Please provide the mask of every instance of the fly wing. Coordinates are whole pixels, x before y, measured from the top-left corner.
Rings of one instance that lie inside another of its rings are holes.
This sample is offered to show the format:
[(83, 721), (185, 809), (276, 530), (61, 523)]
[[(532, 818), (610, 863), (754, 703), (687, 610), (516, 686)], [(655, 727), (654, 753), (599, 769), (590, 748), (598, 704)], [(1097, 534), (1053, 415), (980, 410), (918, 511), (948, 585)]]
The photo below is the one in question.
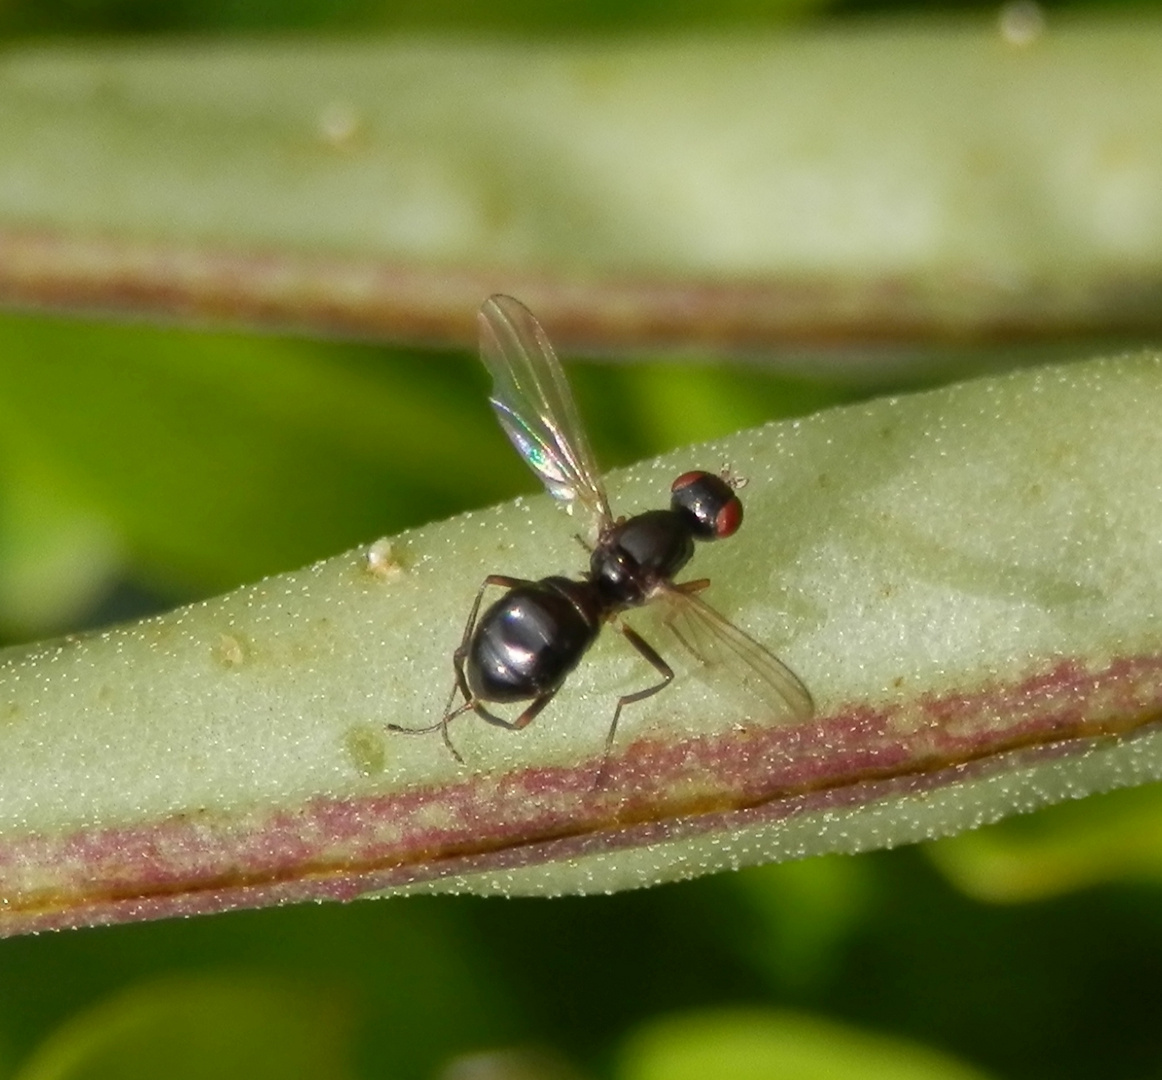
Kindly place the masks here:
[(602, 526), (611, 520), (608, 503), (568, 382), (541, 325), (527, 308), (514, 298), (497, 294), (486, 300), (479, 313), (480, 355), (494, 381), (490, 402), (506, 435), (555, 498), (561, 501), (571, 514), (578, 503)]
[(658, 596), (666, 610), (663, 619), (690, 653), (714, 671), (715, 684), (742, 691), (760, 704), (770, 721), (777, 724), (800, 723), (810, 720), (814, 713), (814, 703), (808, 690), (797, 676), (765, 647), (745, 633), (691, 591), (678, 586), (661, 588)]

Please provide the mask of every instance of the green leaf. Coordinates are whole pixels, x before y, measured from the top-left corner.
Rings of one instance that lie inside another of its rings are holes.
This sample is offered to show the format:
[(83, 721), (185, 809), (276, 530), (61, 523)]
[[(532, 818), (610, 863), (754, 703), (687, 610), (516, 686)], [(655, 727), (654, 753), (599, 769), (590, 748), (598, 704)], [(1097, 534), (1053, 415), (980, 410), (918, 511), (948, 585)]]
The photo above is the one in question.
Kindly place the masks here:
[(161, 6), (125, 0), (88, 1), (64, 0), (50, 7), (31, 0), (10, 0), (0, 12), (0, 30), (28, 34), (99, 32), (105, 34), (166, 31), (188, 34), (235, 32), (338, 31), (374, 31), (386, 28), (420, 30), (440, 29), (450, 32), (513, 30), (526, 33), (573, 33), (617, 29), (675, 30), (692, 27), (776, 25), (812, 9), (825, 6), (825, 0), (724, 0), (710, 7), (692, 0), (593, 0), (585, 4), (544, 4), (529, 0), (492, 0), (486, 5), (466, 5), (456, 0), (427, 0), (422, 4), (368, 0), (284, 0), (276, 5), (262, 0), (193, 3), (186, 0)]
[[(952, 23), (879, 25), (872, 34), (839, 27), (813, 34), (569, 40), (397, 38), (389, 41), (201, 42), (9, 49), (0, 62), (0, 298), (12, 303), (124, 310), (353, 334), (467, 341), (471, 312), (489, 292), (514, 291), (560, 331), (559, 344), (664, 342), (671, 345), (1005, 340), (1156, 331), (1162, 254), (1162, 161), (1154, 134), (1162, 120), (1162, 27), (1154, 20), (1064, 20), (1023, 43), (1003, 34), (990, 17)], [(863, 351), (854, 368), (900, 367), (907, 358)]]
[(84, 608), (95, 602), (123, 565), (124, 552), (114, 524), (75, 496), (48, 462), (28, 446), (18, 446), (10, 431), (7, 438), (0, 436), (4, 459), (0, 478), (0, 632), (13, 637), (32, 636), (48, 627), (66, 625)]
[(682, 1015), (652, 1023), (634, 1036), (622, 1053), (617, 1080), (815, 1080), (982, 1080), (987, 1075), (939, 1052), (901, 1039), (867, 1032), (832, 1021), (789, 1012), (736, 1010)]
[(509, 894), (613, 891), (753, 863), (931, 839), (1053, 801), (1158, 778), (1159, 596), (1157, 478), (1162, 458), (1153, 405), (1162, 390), (1162, 359), (1148, 354), (1042, 370), (821, 413), (671, 454), (609, 478), (618, 513), (656, 506), (674, 473), (727, 460), (748, 477), (746, 529), (699, 555), (694, 572), (714, 581), (707, 594), (722, 611), (781, 655), (814, 693), (818, 715), (800, 724), (770, 714), (687, 658), (658, 622), (638, 623), (678, 668), (676, 686), (628, 711), (611, 757), (602, 754), (614, 701), (651, 675), (617, 637), (606, 633), (539, 721), (515, 734), (463, 717), (453, 732), (465, 766), (448, 754), (439, 737), (388, 733), (386, 723), (418, 728), (439, 719), (451, 685), (450, 657), (478, 582), (488, 573), (559, 574), (574, 550), (573, 525), (542, 496), (432, 525), (174, 613), (103, 633), (4, 652), (0, 674), (0, 855), (7, 931), (317, 898), (427, 889)]
[(318, 994), (267, 984), (251, 978), (216, 979), (185, 977), (139, 987), (99, 1004), (66, 1023), (38, 1049), (16, 1076), (16, 1080), (239, 1080), (348, 1080), (352, 1075), (348, 1045), (350, 1023), (337, 1004)]
[(39, 536), (49, 535), (66, 567), (55, 583), (52, 562), (28, 571), (9, 563), (13, 595), (54, 584), (59, 588), (9, 610), (9, 618), (48, 616), (55, 596), (68, 594), (70, 566), (81, 598), (88, 582), (100, 583), (123, 558), (132, 558), (142, 576), (167, 579), (180, 592), (209, 592), (320, 557), (390, 524), (414, 524), (418, 495), (422, 514), (446, 513), (461, 503), (463, 488), (499, 494), (486, 458), (461, 453), (464, 440), (486, 443), (496, 436), (492, 420), (471, 383), (454, 392), (456, 373), (420, 357), (375, 355), (290, 341), (94, 326), (11, 317), (0, 319), (0, 448), (7, 473), (5, 526), (10, 557), (20, 560)]
[(773, 985), (798, 989), (827, 986), (842, 955), (842, 950), (853, 931), (866, 921), (873, 896), (866, 862), (835, 856), (829, 856), (762, 867), (738, 876), (733, 883), (734, 891), (740, 895), (750, 917), (723, 928), (741, 959), (767, 973)]
[(1137, 881), (1155, 883), (1162, 881), (1162, 792), (1154, 785), (1106, 794), (1081, 805), (1066, 803), (1035, 816), (1007, 822), (994, 829), (944, 840), (927, 848), (929, 856), (950, 881), (967, 894), (981, 900), (1004, 903), (1037, 901), (1110, 882)]

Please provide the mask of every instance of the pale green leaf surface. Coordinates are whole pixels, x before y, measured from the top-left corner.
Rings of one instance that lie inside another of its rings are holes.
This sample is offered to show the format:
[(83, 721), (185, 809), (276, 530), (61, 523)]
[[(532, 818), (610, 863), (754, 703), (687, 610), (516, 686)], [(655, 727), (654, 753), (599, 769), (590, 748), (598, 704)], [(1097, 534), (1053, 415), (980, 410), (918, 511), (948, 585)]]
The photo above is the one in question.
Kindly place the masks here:
[[(747, 524), (738, 537), (699, 554), (692, 571), (714, 580), (707, 597), (792, 666), (815, 695), (818, 717), (799, 726), (757, 710), (667, 648), (680, 673), (676, 686), (627, 713), (604, 784), (595, 782), (613, 701), (649, 677), (623, 644), (607, 633), (538, 722), (517, 735), (460, 719), (454, 733), (465, 767), (447, 753), (438, 736), (388, 734), (386, 722), (415, 726), (437, 719), (450, 687), (450, 657), (477, 582), (490, 572), (546, 575), (578, 566), (573, 524), (543, 496), (460, 517), (136, 625), (5, 653), (0, 688), (0, 850), (10, 930), (320, 896), (347, 897), (400, 888), (549, 893), (615, 890), (752, 863), (929, 839), (1053, 801), (1155, 778), (1162, 767), (1151, 722), (1158, 716), (1162, 441), (1154, 418), (1162, 361), (1142, 355), (990, 379), (768, 426), (611, 475), (610, 496), (620, 513), (657, 505), (675, 472), (728, 461), (747, 478)], [(665, 648), (668, 638), (647, 618), (640, 625)]]
[(776, 1011), (736, 1010), (677, 1016), (655, 1022), (636, 1034), (622, 1052), (617, 1075), (620, 1080), (983, 1080), (987, 1074), (929, 1048), (901, 1039), (864, 1031), (810, 1015)]
[(403, 37), (381, 41), (220, 42), (13, 49), (0, 58), (0, 294), (13, 303), (102, 306), (364, 333), (467, 338), (462, 315), (493, 290), (515, 292), (564, 330), (562, 342), (860, 340), (1128, 331), (1157, 326), (1156, 297), (1162, 258), (1162, 28), (1150, 21), (1049, 20), (1047, 32), (1020, 46), (985, 20), (778, 35), (572, 41)]

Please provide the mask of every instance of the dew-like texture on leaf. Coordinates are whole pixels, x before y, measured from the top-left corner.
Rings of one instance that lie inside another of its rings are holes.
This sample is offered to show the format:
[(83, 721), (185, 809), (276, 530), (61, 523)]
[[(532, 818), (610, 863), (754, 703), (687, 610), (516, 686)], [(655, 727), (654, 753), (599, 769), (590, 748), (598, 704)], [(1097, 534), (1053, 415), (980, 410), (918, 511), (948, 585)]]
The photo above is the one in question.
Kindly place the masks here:
[(770, 425), (611, 475), (608, 490), (616, 514), (658, 506), (678, 473), (727, 460), (748, 479), (746, 524), (737, 536), (699, 552), (689, 573), (712, 580), (703, 597), (781, 658), (809, 687), (818, 709), (811, 719), (766, 714), (745, 696), (723, 695), (646, 608), (635, 624), (674, 664), (678, 678), (664, 693), (626, 709), (610, 758), (601, 758), (614, 702), (652, 676), (616, 634), (605, 634), (548, 709), (518, 734), (463, 716), (452, 727), (462, 766), (436, 736), (389, 733), (387, 723), (416, 728), (438, 719), (451, 686), (451, 657), (477, 585), (489, 572), (541, 577), (583, 565), (570, 522), (545, 495), (436, 524), (139, 624), (0, 655), (0, 857), (8, 930), (414, 888), (511, 893), (595, 892), (634, 887), (740, 865), (933, 838), (1062, 799), (1157, 778), (1162, 765), (1154, 723), (1162, 703), (1162, 499), (1162, 441), (1152, 406), (1162, 388), (1162, 360), (1143, 355), (994, 378)]

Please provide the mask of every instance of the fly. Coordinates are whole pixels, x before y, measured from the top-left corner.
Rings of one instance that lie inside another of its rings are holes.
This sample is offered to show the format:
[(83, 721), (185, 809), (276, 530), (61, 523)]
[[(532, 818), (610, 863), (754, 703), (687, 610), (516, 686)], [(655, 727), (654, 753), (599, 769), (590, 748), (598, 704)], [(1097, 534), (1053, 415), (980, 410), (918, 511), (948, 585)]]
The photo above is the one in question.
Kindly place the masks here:
[[(492, 406), (509, 439), (547, 488), (571, 512), (578, 506), (596, 525), (588, 570), (578, 579), (556, 576), (532, 580), (496, 574), (487, 576), (477, 593), (453, 659), (455, 681), (441, 720), (420, 729), (387, 725), (393, 731), (426, 732), (438, 729), (455, 759), (464, 761), (448, 735), (450, 722), (470, 710), (489, 723), (513, 731), (525, 728), (548, 706), (606, 624), (611, 624), (656, 672), (658, 681), (619, 698), (604, 743), (609, 755), (624, 707), (656, 695), (673, 681), (674, 671), (659, 652), (619, 617), (627, 610), (657, 601), (669, 606), (664, 619), (684, 647), (704, 662), (724, 665), (757, 695), (777, 719), (805, 721), (813, 714), (813, 702), (805, 686), (779, 659), (701, 600), (708, 578), (677, 584), (674, 579), (692, 557), (696, 543), (732, 536), (742, 523), (743, 509), (730, 477), (703, 471), (685, 472), (672, 483), (670, 507), (614, 519), (567, 381), (542, 326), (525, 306), (509, 296), (495, 295), (485, 301), (479, 314), (480, 354), (493, 379)], [(512, 721), (494, 713), (489, 705), (528, 703)], [(480, 613), (484, 594), (493, 586), (507, 591)]]

